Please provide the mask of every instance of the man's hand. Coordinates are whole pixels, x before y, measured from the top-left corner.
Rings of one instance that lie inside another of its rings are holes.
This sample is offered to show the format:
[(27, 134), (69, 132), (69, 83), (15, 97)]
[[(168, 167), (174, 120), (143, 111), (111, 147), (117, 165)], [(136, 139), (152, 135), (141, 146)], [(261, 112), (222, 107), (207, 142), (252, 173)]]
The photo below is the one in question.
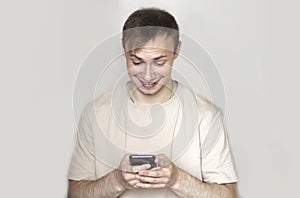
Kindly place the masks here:
[(119, 167), (119, 172), (118, 176), (121, 182), (122, 186), (126, 189), (131, 189), (136, 188), (138, 183), (140, 183), (140, 179), (139, 181), (137, 177), (138, 172), (146, 170), (150, 168), (151, 166), (150, 164), (146, 164), (138, 166), (131, 166), (129, 160), (129, 155), (124, 155)]
[(135, 174), (136, 178), (139, 182), (135, 183), (135, 186), (139, 188), (160, 188), (169, 187), (173, 185), (176, 181), (178, 177), (178, 171), (177, 167), (164, 155), (162, 154), (156, 156), (156, 163), (159, 166), (150, 170), (142, 170), (138, 171), (138, 174)]

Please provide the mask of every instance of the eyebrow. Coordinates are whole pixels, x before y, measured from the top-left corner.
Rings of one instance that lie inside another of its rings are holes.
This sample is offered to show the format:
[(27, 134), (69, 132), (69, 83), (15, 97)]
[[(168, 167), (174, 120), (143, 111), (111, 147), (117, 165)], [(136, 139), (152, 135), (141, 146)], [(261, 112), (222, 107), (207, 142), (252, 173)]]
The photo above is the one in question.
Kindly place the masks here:
[[(162, 58), (167, 57), (166, 55), (161, 55), (152, 59), (153, 60), (158, 60)], [(134, 54), (130, 54), (130, 57), (132, 57), (136, 58), (140, 60), (144, 60), (142, 58), (137, 56)]]

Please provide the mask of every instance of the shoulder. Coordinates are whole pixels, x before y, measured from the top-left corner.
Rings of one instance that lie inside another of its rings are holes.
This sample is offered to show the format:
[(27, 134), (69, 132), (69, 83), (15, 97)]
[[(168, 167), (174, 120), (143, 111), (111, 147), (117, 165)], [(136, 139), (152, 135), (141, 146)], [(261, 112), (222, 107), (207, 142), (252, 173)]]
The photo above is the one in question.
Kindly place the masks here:
[(110, 108), (111, 104), (111, 100), (113, 92), (113, 90), (108, 90), (98, 95), (85, 106), (82, 112), (84, 114), (91, 115), (100, 110), (101, 111), (105, 109), (106, 109)]
[(182, 94), (183, 102), (186, 103), (192, 103), (195, 107), (193, 108), (197, 108), (198, 112), (199, 119), (200, 121), (204, 119), (207, 120), (211, 120), (215, 117), (219, 115), (222, 115), (222, 110), (210, 100), (208, 99), (204, 96), (198, 93), (197, 90), (194, 90), (181, 84), (179, 84), (180, 91)]
[(221, 109), (210, 100), (204, 96), (199, 93), (198, 90), (194, 90), (180, 83), (179, 82), (179, 87), (180, 91), (182, 94), (184, 99), (189, 101), (190, 103), (192, 100), (196, 102), (197, 105), (200, 112), (203, 113), (208, 112), (215, 113), (219, 111)]
[(111, 109), (113, 105), (115, 106), (119, 106), (115, 104), (120, 102), (120, 99), (122, 99), (126, 98), (126, 88), (124, 84), (120, 84), (99, 94), (85, 106), (85, 107), (83, 111), (84, 112), (88, 113), (86, 114), (97, 113), (99, 116), (99, 112), (101, 114), (107, 114)]
[(114, 92), (113, 89), (109, 89), (111, 90), (108, 90), (97, 96), (91, 103), (93, 103), (93, 104), (96, 109), (109, 106), (111, 105), (113, 93)]

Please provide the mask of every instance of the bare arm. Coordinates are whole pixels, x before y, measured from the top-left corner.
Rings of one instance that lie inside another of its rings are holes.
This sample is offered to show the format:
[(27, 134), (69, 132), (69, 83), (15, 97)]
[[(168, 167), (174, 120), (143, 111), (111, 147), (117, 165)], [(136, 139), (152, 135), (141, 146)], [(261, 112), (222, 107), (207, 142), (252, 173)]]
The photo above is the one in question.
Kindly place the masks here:
[[(176, 194), (180, 197), (197, 198), (237, 198), (236, 187), (236, 183), (222, 184), (210, 183), (206, 183), (193, 176), (187, 172), (177, 167), (172, 163), (167, 164), (169, 165), (159, 167), (151, 170), (143, 170), (138, 172), (137, 178), (141, 181), (135, 185), (140, 188), (163, 188), (168, 187)], [(163, 155), (157, 157), (166, 162), (168, 159)]]
[(175, 193), (181, 197), (185, 197), (210, 198), (235, 198), (237, 197), (236, 188), (236, 183), (225, 184), (207, 183), (201, 181), (193, 176), (182, 170), (178, 168), (178, 178), (173, 186), (169, 186)]
[(151, 166), (148, 164), (137, 166), (130, 166), (129, 161), (128, 155), (125, 155), (120, 165), (119, 169), (113, 170), (106, 175), (94, 181), (88, 181), (84, 180), (80, 181), (69, 180), (68, 198), (97, 198), (118, 197), (127, 190), (131, 189), (136, 188), (136, 184), (140, 181), (136, 178), (137, 172), (148, 169)]
[(109, 197), (117, 197), (123, 193), (126, 189), (125, 185), (122, 181), (121, 171), (117, 170), (114, 170), (109, 173), (103, 177), (100, 178), (94, 181), (84, 181), (86, 180), (79, 181), (69, 180), (69, 183), (68, 198), (96, 198)]

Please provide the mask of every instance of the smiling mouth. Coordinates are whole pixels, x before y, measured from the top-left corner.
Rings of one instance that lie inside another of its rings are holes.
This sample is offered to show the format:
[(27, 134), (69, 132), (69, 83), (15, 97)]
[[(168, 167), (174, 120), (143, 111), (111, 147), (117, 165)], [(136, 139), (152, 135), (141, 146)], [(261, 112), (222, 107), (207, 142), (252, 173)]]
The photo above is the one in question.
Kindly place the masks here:
[(141, 81), (140, 82), (144, 88), (149, 89), (150, 89), (154, 87), (158, 84), (159, 80), (157, 81), (152, 83), (148, 83)]

